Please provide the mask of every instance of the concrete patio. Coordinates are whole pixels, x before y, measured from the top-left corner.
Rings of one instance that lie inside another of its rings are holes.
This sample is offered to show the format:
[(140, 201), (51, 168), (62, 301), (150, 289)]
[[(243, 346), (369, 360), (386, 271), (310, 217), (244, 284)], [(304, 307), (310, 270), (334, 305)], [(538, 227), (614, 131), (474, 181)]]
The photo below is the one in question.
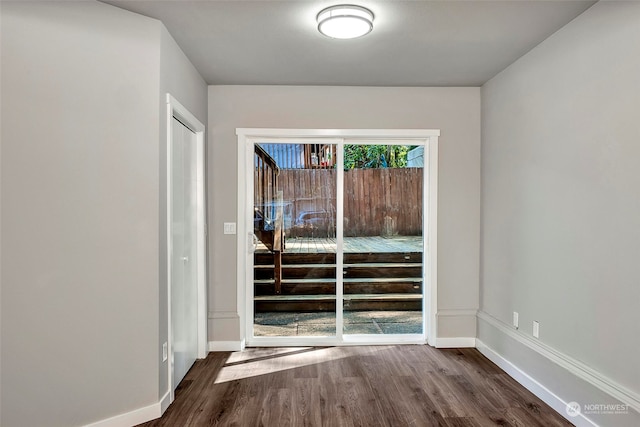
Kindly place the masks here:
[[(254, 330), (254, 336), (288, 337), (293, 336), (328, 336), (335, 335), (335, 313), (331, 312), (297, 313), (279, 312), (255, 313)], [(422, 311), (344, 311), (344, 334), (417, 334), (422, 333)]]

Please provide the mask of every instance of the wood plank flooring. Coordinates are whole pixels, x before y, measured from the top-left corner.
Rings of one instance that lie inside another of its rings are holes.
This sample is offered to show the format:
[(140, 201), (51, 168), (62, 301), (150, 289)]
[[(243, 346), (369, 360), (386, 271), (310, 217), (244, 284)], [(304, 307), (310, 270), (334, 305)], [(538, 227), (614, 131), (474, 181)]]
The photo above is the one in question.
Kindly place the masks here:
[(196, 362), (176, 391), (176, 399), (161, 418), (142, 425), (147, 427), (168, 426), (295, 426), (390, 426), (500, 426), (547, 427), (572, 425), (474, 349), (437, 349), (424, 345), (390, 346), (275, 348), (258, 348), (232, 353), (210, 353), (206, 359)]

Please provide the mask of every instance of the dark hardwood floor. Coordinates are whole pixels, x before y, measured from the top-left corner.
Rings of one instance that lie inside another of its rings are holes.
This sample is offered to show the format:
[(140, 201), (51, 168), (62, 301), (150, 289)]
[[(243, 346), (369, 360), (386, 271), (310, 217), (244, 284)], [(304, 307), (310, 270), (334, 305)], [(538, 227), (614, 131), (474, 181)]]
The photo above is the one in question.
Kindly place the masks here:
[(572, 425), (474, 349), (450, 349), (440, 350), (424, 345), (332, 347), (322, 348), (257, 348), (235, 353), (210, 353), (205, 360), (197, 361), (176, 391), (176, 399), (161, 418), (142, 425), (147, 427), (166, 426), (366, 426), (537, 426), (544, 427)]

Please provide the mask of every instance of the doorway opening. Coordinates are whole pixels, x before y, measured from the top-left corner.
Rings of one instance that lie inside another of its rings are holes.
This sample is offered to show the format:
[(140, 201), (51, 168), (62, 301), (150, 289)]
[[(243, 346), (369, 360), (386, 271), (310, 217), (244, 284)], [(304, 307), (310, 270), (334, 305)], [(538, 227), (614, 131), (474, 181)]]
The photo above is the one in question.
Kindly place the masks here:
[(356, 131), (238, 129), (239, 143), (239, 219), (240, 235), (249, 237), (239, 239), (239, 281), (244, 309), (247, 345), (331, 345), (375, 343), (422, 343), (435, 337), (436, 248), (437, 130), (416, 131), (384, 130)]

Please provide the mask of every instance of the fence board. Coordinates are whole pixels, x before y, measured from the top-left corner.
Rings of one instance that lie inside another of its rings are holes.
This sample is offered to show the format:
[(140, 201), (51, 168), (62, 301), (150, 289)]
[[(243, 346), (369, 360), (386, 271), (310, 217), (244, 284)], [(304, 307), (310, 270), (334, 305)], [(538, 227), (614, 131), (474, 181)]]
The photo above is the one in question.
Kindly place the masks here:
[[(346, 237), (392, 235), (422, 235), (422, 220), (423, 168), (387, 168), (385, 169), (355, 169), (344, 172), (344, 209), (345, 223), (344, 232)], [(336, 169), (282, 169), (280, 173), (279, 180), (285, 204), (291, 204), (290, 217), (291, 229), (287, 230), (288, 236), (313, 237), (335, 237), (336, 193)]]

